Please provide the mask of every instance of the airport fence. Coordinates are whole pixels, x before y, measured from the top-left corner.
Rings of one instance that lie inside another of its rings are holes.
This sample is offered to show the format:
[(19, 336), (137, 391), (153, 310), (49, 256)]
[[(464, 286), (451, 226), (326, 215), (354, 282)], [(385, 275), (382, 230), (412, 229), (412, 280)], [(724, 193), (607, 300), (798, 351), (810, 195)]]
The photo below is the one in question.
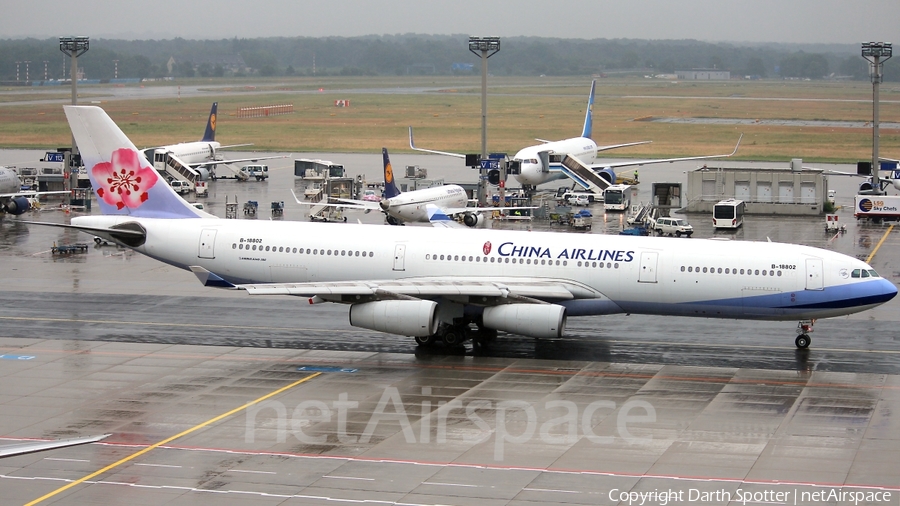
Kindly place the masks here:
[(293, 104), (283, 104), (281, 105), (272, 105), (248, 107), (239, 107), (236, 114), (237, 118), (249, 118), (266, 117), (278, 115), (291, 114), (294, 112), (294, 108)]

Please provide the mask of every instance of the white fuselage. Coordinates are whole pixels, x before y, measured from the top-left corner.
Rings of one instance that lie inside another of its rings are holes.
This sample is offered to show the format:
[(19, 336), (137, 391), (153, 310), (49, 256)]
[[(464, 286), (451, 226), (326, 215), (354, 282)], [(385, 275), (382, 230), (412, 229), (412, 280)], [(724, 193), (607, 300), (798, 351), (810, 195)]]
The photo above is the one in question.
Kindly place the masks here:
[(213, 141), (209, 142), (197, 141), (158, 147), (156, 151), (172, 153), (183, 162), (189, 165), (195, 165), (214, 160), (215, 155), (220, 147), (220, 143)]
[(437, 187), (429, 188), (403, 193), (389, 199), (382, 200), (380, 206), (387, 214), (402, 222), (429, 222), (426, 206), (430, 204), (443, 209), (452, 209), (465, 208), (468, 200), (465, 190), (457, 185), (444, 185)]
[(593, 140), (583, 137), (578, 137), (522, 148), (512, 159), (521, 162), (521, 172), (514, 177), (520, 184), (535, 186), (554, 180), (561, 179), (567, 177), (560, 171), (561, 163), (551, 163), (547, 170), (542, 167), (538, 154), (540, 152), (549, 151), (551, 155), (559, 155), (561, 159), (568, 155), (580, 160), (586, 165), (591, 165), (596, 158), (597, 146)]
[(500, 284), (514, 278), (541, 278), (568, 281), (586, 288), (572, 300), (553, 301), (566, 307), (570, 316), (627, 312), (650, 314), (750, 319), (793, 320), (845, 315), (861, 311), (890, 300), (898, 292), (891, 282), (876, 276), (864, 262), (835, 252), (804, 246), (776, 243), (571, 234), (513, 231), (440, 229), (434, 228), (203, 219), (160, 219), (117, 216), (74, 217), (72, 225), (106, 227), (125, 222), (138, 222), (147, 232), (146, 243), (135, 250), (177, 267), (200, 266), (233, 283), (318, 282), (445, 277), (459, 279), (495, 280)]
[(0, 194), (18, 193), (21, 188), (21, 182), (17, 174), (14, 170), (4, 167), (0, 167)]

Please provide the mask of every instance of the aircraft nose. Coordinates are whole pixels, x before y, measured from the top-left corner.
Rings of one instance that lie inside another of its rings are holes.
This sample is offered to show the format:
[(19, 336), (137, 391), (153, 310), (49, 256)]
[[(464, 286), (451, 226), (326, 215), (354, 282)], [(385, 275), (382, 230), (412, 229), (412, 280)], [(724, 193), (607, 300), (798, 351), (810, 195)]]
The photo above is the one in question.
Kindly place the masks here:
[(882, 296), (883, 302), (886, 302), (892, 299), (896, 296), (898, 292), (898, 288), (890, 281), (884, 278), (881, 279), (880, 289)]

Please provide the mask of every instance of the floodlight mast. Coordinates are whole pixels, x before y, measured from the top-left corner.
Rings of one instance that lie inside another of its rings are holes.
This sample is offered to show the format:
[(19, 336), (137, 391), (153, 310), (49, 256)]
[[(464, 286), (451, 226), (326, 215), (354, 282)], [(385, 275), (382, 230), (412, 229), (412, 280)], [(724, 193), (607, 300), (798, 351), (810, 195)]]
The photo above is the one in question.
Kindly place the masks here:
[[(481, 67), (482, 81), (482, 109), (481, 113), (482, 127), (482, 138), (481, 159), (487, 159), (487, 75), (487, 59), (500, 51), (500, 37), (469, 37), (469, 51), (481, 58), (482, 63)], [(486, 178), (485, 169), (481, 168), (480, 173), (478, 191), (479, 192), (478, 199), (480, 205), (486, 205), (487, 201), (487, 187), (485, 182)]]
[(883, 63), (892, 57), (892, 44), (881, 42), (863, 42), (861, 54), (870, 64), (870, 75), (873, 85), (873, 141), (872, 164), (872, 185), (874, 190), (880, 194), (883, 193), (879, 178), (880, 163), (879, 150), (879, 86), (883, 79)]
[[(59, 37), (59, 47), (60, 51), (71, 57), (71, 65), (72, 105), (77, 105), (77, 57), (83, 54), (89, 50), (89, 37), (85, 36), (77, 36), (75, 37)], [(73, 164), (70, 156), (65, 165), (70, 175), (70, 188), (74, 188), (77, 181), (74, 171), (71, 170)], [(77, 145), (73, 133), (72, 140), (72, 149), (71, 154), (74, 155), (78, 153)]]

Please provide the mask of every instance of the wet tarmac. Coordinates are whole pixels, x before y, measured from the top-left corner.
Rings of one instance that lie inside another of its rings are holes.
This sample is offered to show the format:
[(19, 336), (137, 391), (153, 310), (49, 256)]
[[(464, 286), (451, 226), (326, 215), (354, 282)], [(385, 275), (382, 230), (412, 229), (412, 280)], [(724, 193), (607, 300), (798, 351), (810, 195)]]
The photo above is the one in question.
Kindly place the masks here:
[[(547, 340), (505, 335), (487, 349), (419, 349), (411, 339), (349, 327), (346, 307), (326, 304), (310, 306), (288, 297), (269, 298), (205, 288), (189, 273), (112, 246), (95, 246), (86, 235), (18, 223), (18, 217), (0, 219), (3, 290), (0, 298), (0, 436), (11, 442), (113, 433), (105, 442), (0, 460), (3, 503), (22, 504), (54, 493), (39, 503), (226, 504), (325, 504), (365, 502), (396, 504), (641, 504), (656, 504), (700, 503), (853, 504), (899, 504), (900, 490), (900, 332), (897, 300), (858, 315), (817, 321), (811, 349), (799, 352), (793, 344), (795, 322), (759, 322), (621, 315), (570, 319), (564, 339)], [(866, 259), (886, 235), (871, 263), (885, 278), (900, 282), (897, 233), (887, 225), (857, 224), (845, 209), (846, 234), (825, 234), (822, 218), (751, 216), (732, 239), (787, 241), (823, 247)], [(223, 217), (226, 199), (286, 202), (285, 219), (306, 219), (300, 206), (291, 205), (291, 160), (272, 160), (269, 182), (214, 181), (205, 203), (208, 210)], [(396, 155), (393, 165), (420, 164), (449, 181), (470, 182), (475, 174), (439, 157)], [(380, 155), (301, 154), (295, 156), (329, 158), (379, 181)], [(642, 181), (684, 181), (693, 165), (639, 168)], [(624, 221), (595, 207), (593, 233), (617, 233)], [(50, 204), (20, 218), (62, 222), (73, 216)], [(853, 181), (830, 177), (840, 205), (851, 201)], [(86, 254), (52, 255), (52, 244), (91, 243)], [(716, 236), (705, 216), (688, 215), (699, 237)], [(569, 231), (556, 225), (496, 222), (491, 226)], [(378, 224), (380, 216), (358, 214), (349, 218)], [(640, 186), (642, 199), (650, 196), (648, 184)]]

